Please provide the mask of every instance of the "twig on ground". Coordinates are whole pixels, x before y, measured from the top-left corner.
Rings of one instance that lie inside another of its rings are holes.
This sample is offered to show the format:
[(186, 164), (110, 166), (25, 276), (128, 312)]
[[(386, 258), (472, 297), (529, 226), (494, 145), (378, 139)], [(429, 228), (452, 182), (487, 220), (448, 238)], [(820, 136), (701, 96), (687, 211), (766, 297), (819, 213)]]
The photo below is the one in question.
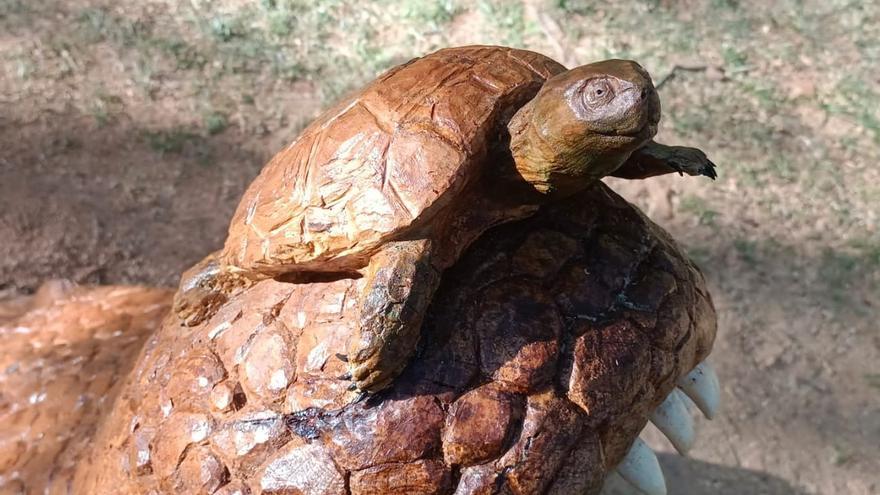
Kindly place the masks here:
[(694, 72), (699, 72), (706, 71), (709, 67), (705, 65), (697, 66), (685, 66), (676, 64), (665, 76), (661, 77), (655, 85), (655, 88), (658, 90), (662, 88), (667, 82), (671, 80), (675, 77), (677, 72), (681, 71)]

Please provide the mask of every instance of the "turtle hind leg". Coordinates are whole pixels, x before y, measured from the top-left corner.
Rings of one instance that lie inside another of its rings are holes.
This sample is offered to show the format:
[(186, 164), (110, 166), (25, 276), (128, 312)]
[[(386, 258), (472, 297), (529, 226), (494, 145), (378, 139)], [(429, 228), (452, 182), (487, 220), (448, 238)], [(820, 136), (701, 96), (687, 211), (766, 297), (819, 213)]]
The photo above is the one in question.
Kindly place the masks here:
[(358, 327), (350, 343), (347, 357), (352, 379), (359, 390), (370, 392), (375, 392), (387, 387), (408, 363), (415, 351), (419, 339), (422, 320), (440, 280), (440, 272), (434, 265), (429, 240), (409, 240), (389, 243), (373, 256), (367, 268), (361, 293)]
[(233, 276), (229, 271), (218, 259), (218, 253), (214, 252), (183, 273), (178, 289), (174, 296), (173, 305), (173, 310), (185, 326), (195, 326), (209, 318), (228, 300), (229, 294), (233, 292), (238, 288), (243, 288), (249, 285), (249, 281), (242, 277)]

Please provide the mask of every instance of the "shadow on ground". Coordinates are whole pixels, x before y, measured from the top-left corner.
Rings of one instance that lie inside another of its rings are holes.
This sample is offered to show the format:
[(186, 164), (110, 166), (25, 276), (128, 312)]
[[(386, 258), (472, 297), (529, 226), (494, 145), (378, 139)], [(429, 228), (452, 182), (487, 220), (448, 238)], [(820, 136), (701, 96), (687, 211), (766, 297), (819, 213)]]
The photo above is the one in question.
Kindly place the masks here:
[(143, 129), (138, 122), (125, 119), (99, 126), (87, 115), (45, 113), (41, 119), (26, 125), (0, 120), (0, 246), (0, 291), (33, 291), (44, 279), (66, 278), (83, 283), (138, 283), (174, 286), (181, 271), (222, 244), (229, 219), (244, 189), (261, 168), (265, 158), (247, 150), (243, 143), (249, 138), (231, 130), (212, 136), (180, 128)]
[[(659, 454), (659, 460), (667, 481), (668, 494), (676, 495), (806, 495), (806, 492), (799, 490), (780, 478), (762, 472), (713, 464), (672, 454)], [(613, 475), (606, 483), (601, 495), (635, 495), (635, 491), (617, 475)]]

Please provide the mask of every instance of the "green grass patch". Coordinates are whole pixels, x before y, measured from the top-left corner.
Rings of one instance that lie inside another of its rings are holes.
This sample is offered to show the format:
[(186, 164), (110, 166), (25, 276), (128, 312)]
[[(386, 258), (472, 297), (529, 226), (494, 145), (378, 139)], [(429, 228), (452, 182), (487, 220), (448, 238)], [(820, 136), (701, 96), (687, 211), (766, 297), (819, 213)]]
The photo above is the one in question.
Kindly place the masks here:
[(759, 262), (759, 246), (755, 241), (743, 238), (734, 239), (734, 247), (741, 259), (751, 265), (757, 265)]
[(95, 94), (88, 108), (90, 113), (100, 128), (109, 124), (114, 120), (117, 113), (122, 111), (124, 104), (122, 98), (116, 95), (110, 94), (102, 90), (98, 90)]
[(144, 131), (144, 137), (148, 145), (152, 150), (161, 154), (178, 154), (183, 153), (187, 146), (196, 143), (202, 139), (198, 134), (180, 127), (176, 128), (154, 131)]
[(209, 31), (215, 40), (225, 43), (230, 41), (238, 37), (242, 37), (244, 32), (241, 19), (229, 17), (218, 16), (210, 19), (209, 24)]
[(727, 45), (722, 48), (721, 52), (726, 67), (729, 72), (735, 72), (743, 70), (747, 66), (748, 60), (748, 54), (737, 45)]
[(436, 30), (449, 23), (463, 10), (455, 1), (451, 0), (428, 1), (416, 0), (406, 0), (400, 3), (403, 9), (403, 15), (407, 18), (414, 21), (419, 24), (426, 25), (431, 28)]
[(712, 115), (704, 109), (700, 108), (684, 108), (678, 107), (670, 111), (670, 119), (676, 132), (684, 136), (686, 136), (700, 133), (716, 124), (712, 119)]
[(592, 15), (596, 13), (597, 5), (595, 2), (588, 0), (556, 0), (554, 3), (554, 7), (564, 13), (569, 14), (587, 16)]
[(696, 216), (700, 224), (710, 226), (715, 226), (717, 217), (720, 216), (718, 212), (711, 208), (706, 200), (698, 196), (690, 195), (684, 197), (680, 200), (679, 207), (681, 211)]
[(880, 95), (866, 80), (854, 75), (848, 75), (840, 81), (833, 93), (823, 105), (824, 109), (830, 113), (846, 116), (859, 124), (872, 138), (876, 143), (880, 144)]
[(776, 180), (789, 185), (799, 180), (801, 174), (815, 168), (815, 164), (795, 163), (790, 155), (778, 153), (771, 153), (763, 160), (757, 161), (741, 162), (734, 171), (741, 179), (745, 185), (755, 188), (766, 187), (769, 181)]
[(487, 25), (493, 25), (495, 28), (504, 39), (498, 42), (511, 46), (520, 47), (524, 46), (524, 35), (527, 30), (523, 3), (519, 1), (497, 0), (481, 0), (477, 3), (477, 7)]
[(157, 49), (161, 53), (173, 60), (176, 69), (183, 70), (198, 70), (204, 68), (208, 61), (207, 57), (195, 46), (181, 39), (177, 39), (160, 38), (151, 41), (151, 46)]
[(151, 26), (138, 19), (128, 19), (114, 15), (104, 8), (86, 8), (77, 16), (78, 30), (86, 43), (95, 43), (103, 41), (108, 41), (124, 47), (133, 47), (142, 43), (151, 36)]
[(32, 13), (31, 2), (27, 0), (0, 0), (0, 20), (6, 20), (6, 18), (15, 15), (19, 15)]
[(154, 151), (162, 155), (178, 155), (183, 159), (193, 160), (198, 165), (207, 167), (214, 163), (214, 153), (209, 140), (202, 135), (187, 128), (181, 127), (174, 127), (167, 129), (143, 131), (143, 137), (147, 145)]
[(15, 74), (21, 81), (30, 80), (36, 69), (35, 65), (32, 60), (23, 56), (15, 58), (14, 64), (15, 68), (14, 70)]
[(705, 246), (686, 246), (686, 250), (688, 255), (698, 267), (708, 266), (715, 256), (714, 250)]
[(225, 114), (218, 112), (211, 112), (204, 116), (204, 126), (209, 135), (215, 135), (224, 132), (228, 126), (228, 121)]
[(870, 277), (880, 271), (880, 243), (860, 240), (851, 242), (851, 248), (845, 250), (832, 248), (827, 248), (823, 251), (818, 264), (817, 273), (818, 279), (827, 286), (827, 293), (833, 302), (839, 304), (851, 302), (858, 299), (858, 295), (852, 292), (858, 289), (876, 290), (877, 280)]
[(846, 451), (839, 446), (834, 445), (834, 451), (831, 457), (831, 463), (836, 466), (842, 466), (851, 462), (855, 457), (853, 453)]

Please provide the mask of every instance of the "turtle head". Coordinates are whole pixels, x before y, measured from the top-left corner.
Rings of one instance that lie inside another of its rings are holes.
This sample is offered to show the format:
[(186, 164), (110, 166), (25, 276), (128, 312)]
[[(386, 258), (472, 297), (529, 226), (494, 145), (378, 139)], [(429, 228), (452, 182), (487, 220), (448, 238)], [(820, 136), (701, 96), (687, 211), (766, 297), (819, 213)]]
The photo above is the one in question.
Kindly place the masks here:
[(659, 99), (648, 73), (636, 62), (625, 60), (606, 60), (565, 71), (548, 79), (535, 97), (515, 114), (508, 126), (511, 136), (511, 149), (518, 173), (541, 193), (565, 196), (580, 190), (619, 167), (633, 151), (655, 136), (661, 113)]

